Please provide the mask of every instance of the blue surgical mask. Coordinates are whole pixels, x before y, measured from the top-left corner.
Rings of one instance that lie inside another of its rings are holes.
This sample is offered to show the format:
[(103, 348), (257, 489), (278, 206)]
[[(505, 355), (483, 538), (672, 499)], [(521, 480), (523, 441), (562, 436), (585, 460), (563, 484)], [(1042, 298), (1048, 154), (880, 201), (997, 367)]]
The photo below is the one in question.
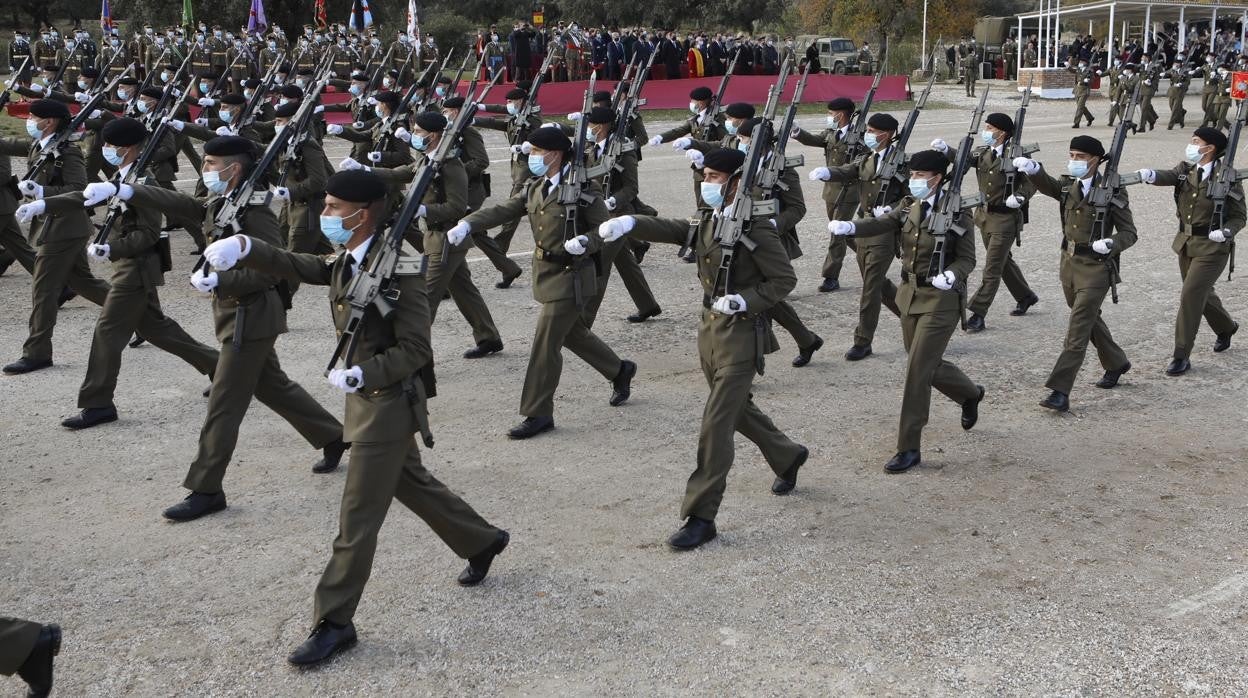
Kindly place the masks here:
[(741, 141), (738, 141), (737, 150), (743, 153), (748, 153), (749, 147), (749, 143)]
[(716, 184), (705, 182), (700, 183), (700, 192), (702, 200), (713, 208), (719, 208), (724, 202), (724, 188), (722, 184)]
[(415, 150), (423, 152), (426, 148), (427, 143), (425, 137), (423, 136), (413, 134), (411, 137), (410, 146)]
[(509, 102), (506, 108), (509, 115), (516, 115), (518, 110), (516, 105)]
[(137, 110), (141, 113), (147, 113), (149, 108), (147, 102), (140, 99), (136, 105)]
[(26, 120), (26, 128), (27, 132), (32, 139), (39, 140), (43, 135), (42, 131), (38, 128), (36, 120), (31, 119)]
[(825, 122), (826, 120), (826, 127), (829, 129), (839, 129), (838, 123), (836, 117), (832, 116), (827, 116)]
[(545, 155), (531, 154), (528, 157), (528, 168), (534, 176), (544, 176), (548, 170), (548, 166), (545, 160)]
[(986, 146), (994, 146), (996, 139), (995, 134), (987, 130), (982, 130), (980, 136), (981, 134), (981, 139)]
[(435, 94), (439, 97), (445, 96), (446, 89), (442, 86), (436, 86), (435, 89)]
[(275, 138), (282, 133), (286, 126), (286, 124), (276, 124), (274, 127), (274, 136)]
[(334, 246), (344, 245), (350, 238), (354, 231), (344, 227), (344, 220), (356, 215), (361, 212), (358, 211), (346, 217), (321, 215), (319, 218), (322, 235)]
[(118, 89), (117, 94), (118, 99), (124, 101), (128, 101), (129, 97), (128, 91), (122, 89)]
[(1200, 151), (1202, 146), (1194, 144), (1187, 144), (1185, 151), (1185, 158), (1187, 162), (1194, 164), (1198, 163), (1201, 159), (1202, 155)]
[(1078, 179), (1082, 179), (1088, 172), (1088, 162), (1081, 160), (1070, 160), (1068, 163), (1068, 171), (1070, 175)]
[(201, 93), (206, 93), (210, 90), (207, 82), (201, 81), (198, 86)]
[(911, 178), (908, 183), (910, 194), (917, 200), (921, 200), (926, 199), (931, 192), (928, 180)]
[(698, 114), (700, 110), (697, 102), (690, 101), (689, 105), (689, 109), (692, 114)]
[(232, 122), (233, 114), (231, 111), (225, 110), (220, 110), (219, 113), (220, 118), (224, 123), (228, 124)]
[(219, 171), (209, 170), (202, 171), (202, 180), (206, 188), (213, 194), (222, 195), (226, 193), (229, 184), (228, 180), (222, 180)]
[(250, 101), (255, 94), (254, 90), (244, 90), (244, 96), (246, 100)]
[(160, 78), (162, 82), (168, 82), (170, 78), (170, 74), (166, 71), (162, 71), (160, 74)]
[(362, 86), (356, 85), (351, 85), (349, 88), (350, 95), (351, 94), (358, 97), (362, 94), (363, 90)]
[(84, 91), (88, 89), (88, 85), (85, 80), (78, 80), (77, 85), (79, 89)]
[(728, 134), (732, 135), (736, 135), (738, 132), (739, 126), (735, 123), (730, 120), (725, 122), (725, 128)]
[(102, 156), (109, 164), (115, 167), (119, 167), (123, 161), (123, 157), (118, 153), (116, 148), (111, 146), (104, 146), (102, 149)]
[(878, 139), (875, 134), (870, 132), (866, 132), (863, 137), (863, 141), (864, 145), (871, 149), (875, 149), (878, 145)]

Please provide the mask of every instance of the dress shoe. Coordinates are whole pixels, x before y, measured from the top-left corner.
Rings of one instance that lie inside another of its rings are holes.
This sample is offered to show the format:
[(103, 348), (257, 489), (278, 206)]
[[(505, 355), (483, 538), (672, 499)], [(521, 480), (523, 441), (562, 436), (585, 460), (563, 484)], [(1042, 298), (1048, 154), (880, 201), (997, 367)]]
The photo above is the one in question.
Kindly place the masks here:
[(691, 516), (681, 528), (668, 539), (667, 543), (673, 549), (682, 551), (694, 549), (714, 539), (717, 534), (714, 522)]
[(63, 288), (58, 299), (58, 307), (62, 306), (66, 303), (76, 298), (78, 294), (68, 286)]
[(329, 444), (322, 448), (323, 457), (312, 466), (312, 472), (318, 474), (322, 474), (331, 472), (337, 469), (339, 465), (343, 454), (351, 445), (345, 442), (339, 437)]
[(890, 474), (901, 473), (906, 471), (921, 463), (921, 458), (920, 451), (916, 449), (898, 452), (886, 463), (884, 470)]
[(132, 338), (128, 345), (129, 348), (136, 348), (147, 342), (141, 335), (135, 333)]
[(661, 308), (656, 307), (651, 309), (637, 312), (637, 313), (627, 316), (627, 321), (631, 323), (641, 323), (652, 317), (658, 316), (661, 312)]
[(1165, 373), (1170, 376), (1177, 376), (1185, 374), (1191, 368), (1191, 364), (1189, 358), (1174, 358), (1169, 364), (1165, 370)]
[(805, 447), (801, 447), (801, 451), (795, 459), (792, 465), (782, 474), (776, 477), (771, 487), (772, 493), (778, 495), (787, 495), (795, 488), (797, 479), (798, 472), (807, 460), (809, 455), (809, 450)]
[(623, 360), (618, 374), (613, 381), (613, 390), (609, 403), (612, 407), (621, 405), (627, 401), (631, 394), (631, 381), (635, 376), (637, 372), (637, 366), (634, 362), (627, 360)]
[(872, 351), (871, 345), (854, 345), (845, 353), (845, 359), (849, 361), (859, 361), (871, 355)]
[(499, 352), (503, 349), (503, 343), (499, 340), (483, 340), (474, 347), (464, 352), (463, 358), (468, 359), (478, 359)]
[(203, 247), (197, 247), (189, 252), (187, 256), (198, 256), (202, 255), (205, 248)]
[(637, 264), (640, 265), (652, 245), (648, 242), (641, 242), (632, 249)]
[(210, 396), (211, 388), (211, 384), (205, 388), (202, 392), (201, 395), (206, 398)]
[(527, 439), (553, 429), (554, 425), (553, 417), (547, 416), (542, 417), (526, 417), (521, 423), (509, 430), (508, 437), (517, 440)]
[(1128, 360), (1120, 369), (1106, 371), (1103, 377), (1095, 385), (1100, 388), (1106, 389), (1110, 389), (1117, 386), (1122, 375), (1128, 372), (1131, 368), (1131, 364)]
[(1053, 390), (1048, 397), (1040, 402), (1040, 406), (1059, 412), (1065, 412), (1069, 411), (1069, 402), (1068, 395), (1057, 390)]
[(488, 573), (494, 558), (503, 552), (509, 543), (509, 532), (500, 529), (497, 534), (495, 540), (482, 552), (470, 558), (466, 567), (457, 578), (457, 583), (463, 586), (475, 586), (484, 580)]
[(818, 292), (834, 292), (840, 288), (839, 280), (832, 278), (825, 278), (818, 288)]
[(686, 254), (677, 256), (682, 261), (686, 263), (692, 263), (696, 262), (697, 256), (695, 251), (691, 249)]
[(1225, 351), (1230, 348), (1232, 336), (1236, 333), (1239, 327), (1239, 323), (1235, 323), (1233, 329), (1228, 333), (1221, 333), (1217, 335), (1213, 349), (1214, 353), (1219, 353)]
[(62, 631), (58, 624), (49, 624), (41, 627), (33, 648), (18, 670), (19, 677), (29, 685), (28, 698), (43, 698), (49, 695), (53, 686), (53, 658), (59, 654), (62, 641)]
[(975, 333), (982, 332), (985, 328), (985, 324), (983, 316), (976, 314), (972, 314), (968, 320), (966, 330), (969, 333)]
[(496, 283), (495, 287), (498, 289), (508, 289), (514, 281), (523, 273), (519, 270), (513, 274), (503, 276), (502, 280)]
[(162, 514), (167, 519), (178, 522), (192, 521), (201, 517), (224, 510), (226, 506), (226, 499), (223, 492), (207, 493), (191, 492), (183, 501), (165, 510)]
[(309, 636), (288, 658), (289, 663), (299, 666), (309, 666), (317, 664), (330, 658), (337, 653), (350, 648), (357, 643), (357, 636), (353, 623), (339, 626), (322, 619)]
[(104, 407), (102, 408), (85, 408), (78, 415), (65, 419), (61, 422), (62, 426), (74, 430), (84, 429), (118, 420), (118, 414), (115, 407)]
[(1087, 124), (1089, 127), (1093, 124), (1094, 118), (1090, 117), (1089, 116)]
[(3, 373), (12, 375), (23, 374), (31, 372), (52, 366), (52, 359), (30, 359), (24, 356), (18, 360), (3, 367)]
[(1038, 296), (1033, 295), (1033, 296), (1018, 302), (1015, 309), (1010, 312), (1010, 316), (1024, 316), (1030, 307), (1038, 303)]
[(802, 367), (808, 365), (814, 353), (822, 348), (823, 344), (823, 340), (816, 335), (814, 341), (806, 347), (799, 349), (799, 355), (793, 359), (792, 366), (797, 367)]
[(976, 425), (979, 415), (978, 410), (980, 402), (984, 399), (985, 391), (983, 386), (977, 386), (979, 393), (977, 397), (962, 404), (962, 408), (961, 425), (964, 430), (970, 430)]

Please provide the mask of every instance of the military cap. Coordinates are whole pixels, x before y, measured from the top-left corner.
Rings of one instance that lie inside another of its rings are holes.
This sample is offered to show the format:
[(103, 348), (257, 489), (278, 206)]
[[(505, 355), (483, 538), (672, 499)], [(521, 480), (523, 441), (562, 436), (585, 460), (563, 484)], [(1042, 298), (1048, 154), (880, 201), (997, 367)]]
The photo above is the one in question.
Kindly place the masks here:
[(464, 103), (464, 97), (460, 96), (454, 96), (446, 99), (443, 103), (443, 107), (451, 109), (461, 109)]
[(216, 81), (220, 79), (220, 74), (213, 72), (209, 72), (201, 75), (200, 78), (201, 80)]
[(1012, 118), (1006, 114), (1002, 113), (991, 113), (985, 119), (986, 123), (994, 127), (1012, 135), (1015, 127)]
[(360, 71), (356, 71), (351, 75), (350, 79), (353, 81), (364, 82), (368, 82), (370, 79), (368, 75)]
[(451, 84), (451, 79), (443, 75), (439, 75), (435, 82), (438, 84)]
[(133, 77), (123, 77), (119, 82), (120, 85), (129, 86), (136, 86), (140, 84), (138, 79)]
[(522, 90), (527, 94), (532, 86), (532, 80), (519, 80), (515, 82), (515, 87)]
[(891, 115), (884, 113), (875, 113), (870, 116), (867, 123), (869, 126), (878, 130), (890, 132), (896, 132), (899, 125), (896, 119)]
[(149, 86), (149, 87), (143, 89), (140, 93), (141, 96), (158, 100), (163, 97), (163, 90), (159, 88)]
[(55, 73), (59, 71), (59, 65), (55, 64), (47, 64), (41, 67), (44, 72)]
[(948, 164), (948, 160), (945, 155), (935, 150), (929, 150), (918, 151), (911, 156), (908, 164), (911, 171), (933, 172), (941, 174), (945, 174)]
[(42, 99), (32, 102), (29, 111), (30, 114), (39, 118), (50, 118), (69, 119), (71, 115), (67, 105), (61, 102), (47, 99)]
[(304, 96), (304, 91), (296, 85), (290, 84), (282, 87), (280, 91), (281, 96), (297, 100), (301, 100)]
[(713, 94), (709, 87), (704, 86), (700, 86), (695, 88), (690, 92), (689, 97), (694, 100), (701, 101), (708, 101), (712, 99)]
[(614, 123), (616, 119), (616, 112), (608, 107), (593, 107), (590, 112), (589, 116), (588, 123), (593, 124), (609, 124)]
[(230, 94), (223, 95), (220, 100), (222, 104), (237, 105), (242, 105), (247, 103), (246, 99), (243, 95), (235, 93), (228, 93)]
[(415, 125), (428, 132), (435, 133), (443, 131), (447, 126), (447, 120), (439, 111), (425, 111), (418, 114), (415, 119)]
[(384, 103), (392, 107), (397, 106), (401, 98), (399, 93), (391, 91), (381, 91), (376, 94), (375, 98), (378, 103)]
[(1104, 156), (1105, 150), (1101, 142), (1093, 137), (1084, 135), (1080, 135), (1071, 139), (1069, 147), (1070, 150), (1084, 153), (1098, 157)]
[(527, 99), (527, 92), (524, 90), (517, 87), (507, 92), (505, 96), (506, 100), (522, 100)]
[(745, 161), (745, 154), (735, 149), (721, 148), (715, 148), (704, 155), (703, 162), (704, 168), (725, 173), (732, 173), (739, 169)]
[(728, 105), (725, 110), (727, 116), (737, 119), (749, 119), (755, 116), (756, 111), (753, 105), (743, 102), (737, 102)]
[(254, 155), (254, 143), (248, 139), (238, 136), (219, 136), (208, 140), (204, 145), (204, 151), (205, 155), (220, 156)]
[(147, 137), (148, 133), (142, 122), (132, 118), (120, 118), (111, 120), (102, 127), (101, 134), (104, 142), (114, 146), (126, 147), (140, 143)]
[(286, 102), (288, 103), (277, 106), (274, 113), (275, 117), (284, 118), (291, 118), (298, 111), (299, 103), (295, 102)]
[(255, 78), (250, 78), (245, 81), (244, 86), (247, 88), (254, 89), (260, 87), (262, 83), (261, 79)]
[(612, 99), (612, 95), (609, 91), (600, 91), (593, 92), (592, 98), (592, 102), (596, 103), (601, 102), (610, 102)]
[(832, 111), (853, 111), (855, 107), (854, 103), (851, 99), (844, 97), (839, 97), (832, 100), (827, 103), (827, 110)]
[(277, 72), (279, 74), (289, 74), (291, 67), (289, 63), (283, 63), (278, 67)]
[(89, 67), (83, 68), (80, 72), (80, 76), (85, 78), (92, 79), (97, 79), (99, 76), (99, 71), (94, 68)]
[(314, 74), (313, 68), (309, 67), (304, 67), (297, 70), (297, 75), (302, 76), (310, 76)]
[(538, 128), (529, 137), (529, 141), (532, 146), (549, 151), (557, 151), (561, 152), (569, 150), (572, 145), (571, 141), (561, 128)]
[(1208, 127), (1201, 127), (1196, 129), (1193, 135), (1203, 141), (1214, 146), (1219, 154), (1225, 150), (1228, 144), (1228, 137), (1216, 128)]
[(326, 193), (342, 200), (353, 203), (368, 204), (381, 200), (387, 196), (388, 188), (384, 180), (372, 172), (357, 169), (339, 171), (329, 177), (326, 184)]

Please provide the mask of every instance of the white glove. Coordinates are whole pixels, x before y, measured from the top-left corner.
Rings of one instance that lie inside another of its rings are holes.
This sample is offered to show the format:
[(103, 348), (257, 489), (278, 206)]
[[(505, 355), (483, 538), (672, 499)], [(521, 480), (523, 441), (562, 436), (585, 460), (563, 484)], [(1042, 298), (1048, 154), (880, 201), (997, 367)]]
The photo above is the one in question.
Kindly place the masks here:
[(313, 110), (314, 115), (315, 114), (319, 114), (324, 112), (325, 108), (323, 105), (317, 105)]
[(1226, 234), (1230, 231), (1227, 229), (1217, 229), (1209, 232), (1208, 237), (1209, 240), (1216, 243), (1222, 243), (1226, 242), (1228, 238)]
[(410, 144), (412, 137), (411, 133), (404, 127), (401, 126), (396, 129), (394, 133), (395, 137), (406, 143)]
[(343, 127), (339, 124), (329, 124), (326, 129), (327, 134), (336, 136), (341, 134), (343, 131)]
[(725, 315), (731, 315), (746, 311), (746, 302), (742, 296), (738, 294), (730, 294), (721, 297), (715, 300), (712, 305), (712, 310)]
[(427, 213), (426, 205), (420, 205), (416, 214), (416, 217), (421, 218), (426, 217)]
[(636, 219), (632, 216), (626, 215), (607, 220), (599, 226), (598, 232), (601, 239), (605, 242), (612, 242), (619, 239), (632, 230), (635, 225)]
[(478, 112), (486, 112), (487, 108), (485, 104), (479, 103), (475, 105)]
[(87, 93), (83, 92), (75, 92), (74, 97), (75, 101), (80, 104), (85, 104), (90, 101), (91, 97)]
[(215, 106), (217, 102), (213, 98), (200, 98), (197, 103), (199, 107), (209, 108)]
[(44, 87), (37, 83), (33, 83), (28, 87), (32, 91), (40, 94), (44, 92)]
[(1151, 80), (1145, 80), (1144, 83), (1144, 85), (1149, 86), (1151, 86), (1152, 82)]
[(230, 127), (226, 126), (220, 126), (215, 130), (216, 136), (228, 136), (235, 135), (233, 131)]
[(101, 118), (103, 114), (102, 110), (94, 109), (88, 116), (89, 119), (94, 120)]
[(272, 191), (274, 197), (279, 200), (286, 201), (290, 201), (290, 193), (288, 187), (275, 187)]
[(86, 186), (82, 193), (84, 197), (84, 207), (92, 207), (104, 201), (113, 196), (117, 193), (117, 188), (110, 182), (92, 182)]
[(801, 126), (794, 125), (791, 131), (790, 136), (792, 138), (796, 138), (800, 135), (801, 131)]
[[(357, 365), (347, 369), (332, 369), (329, 374), (328, 379), (330, 385), (347, 393), (353, 393), (358, 391), (363, 385), (363, 377), (362, 370)], [(348, 379), (353, 379), (354, 385), (348, 383)]]
[(39, 199), (43, 199), (43, 187), (32, 180), (23, 180), (17, 185), (20, 192), (25, 198)]
[(205, 276), (202, 269), (198, 269), (193, 272), (190, 279), (190, 284), (197, 290), (204, 293), (208, 293), (217, 287), (219, 281), (218, 274), (214, 271)]
[(1017, 157), (1012, 162), (1013, 167), (1017, 170), (1022, 172), (1027, 175), (1034, 175), (1040, 171), (1040, 163), (1032, 159), (1024, 157)]
[(86, 249), (89, 260), (94, 261), (103, 260), (108, 258), (110, 251), (110, 245), (106, 244), (97, 244), (93, 243), (88, 245)]
[(380, 162), (382, 158), (382, 153), (379, 151), (373, 151), (368, 153), (367, 158), (368, 156), (369, 161), (375, 164)]
[(604, 200), (604, 203), (608, 211), (614, 211), (617, 206), (617, 202), (615, 197), (611, 196)]
[[(242, 247), (242, 236), (236, 235), (221, 239), (208, 245), (202, 254), (205, 258), (215, 269), (228, 270), (235, 266), (239, 260), (245, 256)], [(248, 244), (248, 252), (252, 246)]]
[(1153, 184), (1156, 179), (1156, 170), (1144, 168), (1137, 171), (1143, 183), (1148, 184)]
[(687, 150), (692, 145), (693, 139), (687, 136), (684, 136), (679, 138), (672, 143), (672, 148), (676, 150)]
[(655, 147), (659, 146), (662, 142), (662, 137), (658, 135), (651, 137), (648, 143), (651, 147)]
[(685, 150), (686, 156), (696, 168), (702, 168), (704, 165), (704, 153), (698, 150)]
[(930, 147), (943, 153), (946, 153), (949, 149), (948, 145), (943, 139), (937, 138), (931, 141)]
[(351, 157), (346, 157), (338, 165), (338, 170), (344, 170), (367, 169), (366, 167)]
[(854, 223), (849, 221), (840, 221), (834, 220), (829, 222), (827, 228), (829, 233), (835, 236), (847, 236), (854, 235), (856, 231), (856, 227)]
[(457, 246), (461, 244), (471, 233), (471, 227), (466, 221), (460, 221), (453, 227), (447, 231), (447, 239), (452, 245)]
[(1099, 239), (1092, 242), (1092, 250), (1098, 254), (1105, 255), (1109, 254), (1113, 246), (1113, 239)]
[[(364, 128), (365, 124), (363, 121), (356, 121), (352, 123), (352, 127), (357, 130), (360, 130)], [(341, 125), (330, 125), (333, 126), (338, 126), (338, 132), (328, 131), (328, 126), (326, 131), (332, 134), (332, 135), (336, 135), (341, 132)]]
[(205, 128), (208, 124), (208, 119), (205, 117), (200, 117), (195, 119), (194, 123)]
[(874, 217), (879, 218), (884, 216), (891, 212), (892, 208), (891, 206), (877, 206), (872, 208), (872, 212)]
[(588, 240), (587, 236), (581, 235), (565, 242), (564, 247), (565, 251), (572, 255), (578, 256), (584, 254), (587, 249)]
[(568, 114), (566, 118), (571, 121), (576, 122), (580, 120), (583, 116), (581, 112), (573, 112)]
[(1015, 209), (1021, 208), (1024, 202), (1023, 198), (1016, 195), (1012, 195), (1005, 198), (1005, 204), (1008, 208)]
[(513, 146), (513, 150), (518, 149), (518, 153), (522, 154), (527, 155), (531, 154), (532, 146), (530, 142), (526, 141), (517, 146)]
[(941, 274), (930, 279), (930, 283), (934, 287), (944, 291), (952, 290), (956, 281), (956, 277), (951, 270), (944, 270)]
[(46, 208), (45, 201), (39, 200), (19, 206), (15, 213), (18, 220), (23, 223), (31, 221), (35, 217), (43, 214)]
[(816, 167), (809, 173), (808, 178), (812, 181), (830, 181), (831, 175), (829, 167)]
[(181, 132), (184, 128), (186, 122), (179, 120), (166, 116), (161, 120), (176, 132)]

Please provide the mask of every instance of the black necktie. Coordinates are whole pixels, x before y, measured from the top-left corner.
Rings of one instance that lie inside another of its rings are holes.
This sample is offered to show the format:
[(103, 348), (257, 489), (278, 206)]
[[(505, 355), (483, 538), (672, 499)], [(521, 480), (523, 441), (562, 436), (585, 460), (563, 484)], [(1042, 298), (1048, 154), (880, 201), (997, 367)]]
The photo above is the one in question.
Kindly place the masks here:
[(549, 196), (552, 186), (551, 180), (545, 179), (542, 186), (543, 198), (547, 198)]
[(354, 274), (355, 259), (353, 255), (348, 252), (346, 255), (345, 261), (343, 268), (344, 283), (349, 282)]
[(921, 210), (921, 214), (920, 221), (925, 220), (931, 208), (931, 204), (927, 201), (923, 201), (920, 208)]

